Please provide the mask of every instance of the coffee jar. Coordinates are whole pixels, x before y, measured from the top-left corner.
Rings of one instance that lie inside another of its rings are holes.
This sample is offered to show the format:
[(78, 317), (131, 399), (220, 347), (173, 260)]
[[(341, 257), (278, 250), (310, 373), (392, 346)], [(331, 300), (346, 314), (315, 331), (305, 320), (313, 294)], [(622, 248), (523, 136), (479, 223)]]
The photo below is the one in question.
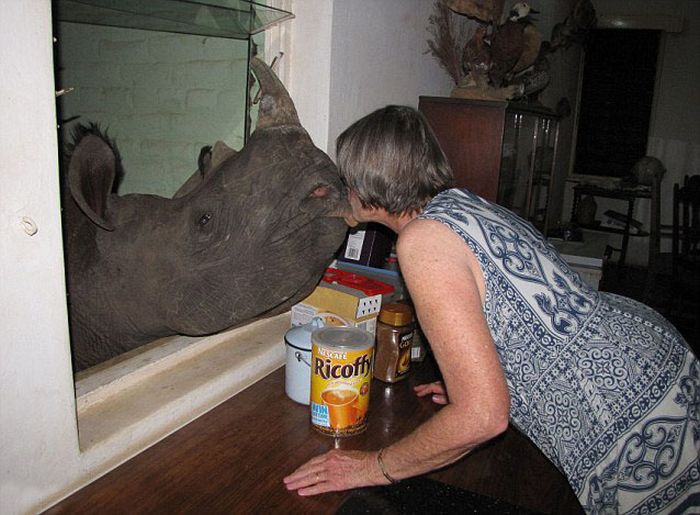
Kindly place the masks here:
[(413, 310), (408, 304), (400, 303), (389, 303), (382, 306), (378, 319), (376, 331), (376, 349), (374, 369), (374, 377), (384, 382), (393, 383), (404, 379), (410, 370), (411, 358), (411, 349), (414, 333)]
[(344, 327), (328, 326), (314, 330), (311, 336), (312, 344), (311, 388), (310, 398), (311, 404), (311, 420), (313, 428), (322, 433), (336, 437), (352, 436), (365, 430), (367, 423), (374, 343), (374, 339), (371, 333), (356, 327)]

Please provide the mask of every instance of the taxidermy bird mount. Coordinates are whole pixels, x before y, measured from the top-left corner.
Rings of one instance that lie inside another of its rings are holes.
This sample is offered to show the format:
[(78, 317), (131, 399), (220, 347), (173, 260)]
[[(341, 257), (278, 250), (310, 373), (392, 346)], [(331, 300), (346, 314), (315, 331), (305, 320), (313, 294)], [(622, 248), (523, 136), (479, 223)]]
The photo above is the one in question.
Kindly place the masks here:
[(541, 35), (532, 22), (531, 15), (540, 13), (525, 2), (518, 2), (512, 6), (508, 17), (505, 22), (494, 28), (490, 41), (492, 65), (488, 76), (495, 87), (501, 87), (507, 84), (517, 72), (522, 71), (532, 65), (539, 54), (540, 47), (542, 40)]
[[(435, 38), (428, 41), (429, 49), (454, 80), (456, 86), (451, 94), (455, 97), (504, 100), (519, 99), (536, 100), (536, 96), (550, 83), (548, 55), (560, 49), (567, 49), (573, 44), (582, 44), (586, 33), (596, 25), (596, 15), (591, 0), (577, 0), (569, 16), (553, 28), (551, 41), (544, 41), (533, 16), (539, 12), (528, 2), (516, 2), (504, 13), (504, 0), (436, 0), (435, 5), (435, 14), (429, 18), (429, 31)], [(455, 16), (468, 21), (468, 25), (454, 21)]]

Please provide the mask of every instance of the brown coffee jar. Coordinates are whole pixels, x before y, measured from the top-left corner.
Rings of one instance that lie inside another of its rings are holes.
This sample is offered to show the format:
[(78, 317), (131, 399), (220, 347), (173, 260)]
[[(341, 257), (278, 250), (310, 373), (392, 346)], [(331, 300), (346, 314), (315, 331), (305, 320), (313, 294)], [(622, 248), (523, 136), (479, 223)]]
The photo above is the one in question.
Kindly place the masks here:
[(410, 305), (402, 303), (387, 303), (380, 310), (376, 331), (376, 351), (374, 369), (374, 377), (384, 382), (393, 383), (406, 378), (410, 370), (411, 358), (411, 348), (414, 332), (413, 311)]

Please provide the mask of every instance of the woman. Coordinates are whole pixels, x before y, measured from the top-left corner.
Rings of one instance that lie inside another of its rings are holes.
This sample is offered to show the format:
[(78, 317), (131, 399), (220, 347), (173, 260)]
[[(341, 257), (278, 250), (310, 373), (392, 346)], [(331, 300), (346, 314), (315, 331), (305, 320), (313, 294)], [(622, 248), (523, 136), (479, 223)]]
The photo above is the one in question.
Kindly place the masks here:
[(439, 468), (455, 461), (480, 444), (506, 430), (509, 420), (533, 441), (566, 476), (585, 510), (590, 513), (665, 512), (693, 503), (700, 504), (700, 477), (698, 454), (700, 447), (700, 364), (677, 331), (656, 312), (632, 300), (590, 289), (536, 229), (509, 211), (464, 190), (449, 189), (453, 179), (448, 164), (424, 118), (414, 109), (389, 105), (356, 122), (337, 139), (338, 168), (348, 188), (355, 219), (383, 223), (398, 233), (397, 250), (402, 272), (421, 325), (440, 368), (444, 382), (416, 387), (418, 396), (433, 395), (433, 401), (447, 405), (408, 436), (377, 452), (334, 450), (310, 460), (284, 479), (287, 488), (305, 496), (369, 485), (382, 485)]

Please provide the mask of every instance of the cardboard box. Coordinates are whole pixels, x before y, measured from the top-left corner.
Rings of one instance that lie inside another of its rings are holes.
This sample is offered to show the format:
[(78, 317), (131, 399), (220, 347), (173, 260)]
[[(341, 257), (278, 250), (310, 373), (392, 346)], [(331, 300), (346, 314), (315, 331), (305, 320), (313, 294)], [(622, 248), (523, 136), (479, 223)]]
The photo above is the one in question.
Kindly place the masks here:
[(291, 321), (294, 326), (309, 323), (314, 316), (321, 314), (336, 315), (323, 318), (327, 324), (343, 325), (343, 321), (349, 325), (361, 328), (374, 335), (376, 331), (377, 318), (382, 304), (382, 296), (394, 290), (392, 286), (366, 277), (336, 269), (328, 269), (319, 285), (307, 298), (292, 307), (291, 314)]
[(385, 260), (391, 251), (395, 236), (391, 230), (377, 223), (370, 223), (366, 224), (361, 224), (349, 231), (348, 236), (337, 256), (337, 260), (371, 267), (380, 268), (384, 265)]

